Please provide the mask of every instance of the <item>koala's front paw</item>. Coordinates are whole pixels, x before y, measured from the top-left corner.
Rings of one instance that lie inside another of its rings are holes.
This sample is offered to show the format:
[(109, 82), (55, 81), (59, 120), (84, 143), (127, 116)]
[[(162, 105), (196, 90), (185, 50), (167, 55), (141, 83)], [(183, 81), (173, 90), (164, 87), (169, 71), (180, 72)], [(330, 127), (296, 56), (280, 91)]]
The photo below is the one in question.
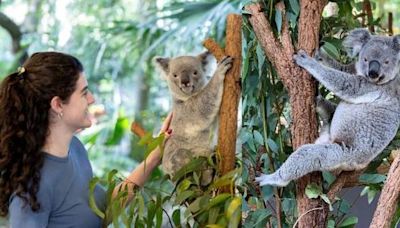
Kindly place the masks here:
[(259, 182), (260, 186), (269, 185), (284, 187), (285, 186), (289, 183), (288, 181), (284, 181), (277, 177), (275, 173), (269, 175), (263, 174), (260, 176), (255, 178), (256, 182)]
[(232, 67), (233, 58), (229, 56), (225, 56), (218, 64), (217, 69), (218, 73), (223, 74), (221, 75), (225, 75), (228, 70)]
[(304, 50), (299, 50), (293, 57), (293, 58), (298, 65), (302, 67), (304, 67), (309, 65), (315, 60), (308, 55)]

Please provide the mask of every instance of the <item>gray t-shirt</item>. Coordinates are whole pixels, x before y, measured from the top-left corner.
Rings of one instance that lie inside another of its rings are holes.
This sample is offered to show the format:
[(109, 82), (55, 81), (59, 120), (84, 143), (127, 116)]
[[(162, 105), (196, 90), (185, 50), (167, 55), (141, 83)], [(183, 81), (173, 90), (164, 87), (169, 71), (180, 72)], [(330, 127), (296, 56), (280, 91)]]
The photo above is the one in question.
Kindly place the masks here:
[[(56, 157), (46, 153), (43, 167), (41, 170), (41, 177), (39, 189), (37, 197), (41, 207), (39, 211), (33, 212), (29, 205), (25, 204), (21, 197), (14, 196), (10, 198), (9, 215), (9, 221), (12, 228), (23, 228), (27, 227), (31, 228), (52, 227), (60, 228), (67, 227), (83, 227), (87, 228), (96, 227), (101, 227), (101, 218), (96, 215), (91, 209), (89, 205), (89, 183), (93, 175), (91, 167), (86, 150), (80, 141), (75, 137), (73, 137), (70, 146), (68, 156), (65, 158)], [(104, 209), (105, 205), (105, 192), (100, 186), (96, 186), (95, 191), (95, 196), (96, 202), (99, 208)]]

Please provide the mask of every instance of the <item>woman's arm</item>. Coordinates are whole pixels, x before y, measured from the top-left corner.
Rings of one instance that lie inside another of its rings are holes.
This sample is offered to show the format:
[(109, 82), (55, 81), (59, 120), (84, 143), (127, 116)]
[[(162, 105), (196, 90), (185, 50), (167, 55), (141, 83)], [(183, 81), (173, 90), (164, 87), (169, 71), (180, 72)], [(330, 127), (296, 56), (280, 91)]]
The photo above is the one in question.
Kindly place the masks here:
[[(128, 197), (124, 204), (125, 207), (132, 199), (133, 197), (133, 190), (135, 186), (142, 187), (149, 177), (152, 171), (160, 164), (161, 160), (161, 152), (159, 147), (158, 147), (150, 153), (146, 159), (139, 164), (130, 174), (125, 180), (115, 187), (113, 194), (113, 199), (117, 196), (119, 189), (128, 189)], [(167, 139), (173, 131), (169, 127), (172, 117), (172, 113), (170, 113), (164, 121), (161, 129), (160, 134), (164, 133), (166, 138)]]

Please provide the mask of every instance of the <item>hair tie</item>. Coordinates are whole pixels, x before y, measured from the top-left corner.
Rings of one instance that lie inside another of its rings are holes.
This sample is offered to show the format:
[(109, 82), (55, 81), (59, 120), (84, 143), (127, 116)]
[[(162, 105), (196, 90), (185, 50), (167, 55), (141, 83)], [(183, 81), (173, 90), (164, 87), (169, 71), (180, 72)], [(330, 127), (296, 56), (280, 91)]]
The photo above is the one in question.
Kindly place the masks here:
[(21, 67), (19, 67), (17, 68), (17, 72), (18, 74), (17, 75), (19, 76), (23, 74), (26, 70), (22, 65)]

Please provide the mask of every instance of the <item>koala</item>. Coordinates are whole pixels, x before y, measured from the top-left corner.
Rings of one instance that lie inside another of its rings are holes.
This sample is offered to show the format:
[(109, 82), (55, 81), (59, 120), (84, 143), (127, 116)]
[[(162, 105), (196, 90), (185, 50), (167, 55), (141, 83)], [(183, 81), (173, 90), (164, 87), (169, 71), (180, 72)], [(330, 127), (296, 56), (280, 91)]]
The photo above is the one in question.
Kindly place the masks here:
[[(315, 144), (321, 144), (329, 141), (329, 135), (330, 123), (333, 117), (337, 104), (325, 99), (319, 94), (316, 98), (316, 111), (322, 122), (322, 125), (320, 131), (320, 135)], [(334, 69), (351, 74), (356, 74), (355, 65), (354, 61), (348, 64), (343, 64), (330, 57), (320, 49), (315, 52), (314, 58), (323, 65), (327, 66)], [(349, 57), (351, 55), (348, 53)]]
[[(173, 132), (165, 144), (162, 161), (163, 170), (172, 177), (175, 173), (192, 159), (199, 156), (204, 156), (208, 157), (214, 152), (213, 137), (216, 133), (218, 115), (223, 93), (223, 84), (226, 72), (231, 68), (232, 64), (233, 58), (229, 57), (224, 57), (218, 65), (212, 78), (209, 81), (205, 73), (209, 64), (207, 59), (210, 54), (208, 51), (197, 56), (182, 56), (171, 58), (155, 57), (154, 61), (156, 66), (161, 69), (164, 78), (168, 84), (169, 90), (172, 96), (172, 109), (173, 115), (170, 126)], [(207, 175), (212, 176), (209, 172)]]
[(301, 50), (294, 57), (295, 62), (307, 71), (323, 85), (342, 100), (335, 109), (330, 125), (328, 141), (320, 144), (306, 144), (294, 151), (276, 172), (268, 175), (264, 174), (256, 178), (260, 185), (268, 185), (285, 186), (292, 180), (298, 179), (304, 175), (314, 171), (330, 171), (338, 169), (347, 171), (361, 169), (367, 166), (378, 154), (382, 152), (395, 136), (399, 127), (400, 117), (400, 81), (399, 77), (400, 67), (400, 36), (388, 37), (370, 34), (367, 30), (361, 29), (352, 30), (344, 41), (351, 55), (359, 57), (355, 63), (356, 75), (340, 71), (321, 64)]

